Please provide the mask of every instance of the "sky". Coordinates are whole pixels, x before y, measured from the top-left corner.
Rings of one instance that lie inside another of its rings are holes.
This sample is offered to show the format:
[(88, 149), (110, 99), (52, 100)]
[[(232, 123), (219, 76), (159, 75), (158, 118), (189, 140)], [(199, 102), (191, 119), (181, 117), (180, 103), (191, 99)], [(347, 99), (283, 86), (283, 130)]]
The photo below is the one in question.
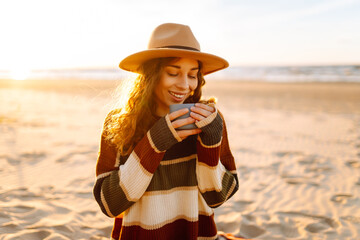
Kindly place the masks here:
[(166, 22), (171, 22), (189, 25), (200, 43), (202, 51), (218, 55), (228, 60), (231, 66), (280, 66), (303, 65), (335, 65), (360, 64), (360, 0), (217, 0), (184, 0), (180, 1), (164, 0), (85, 0), (0, 0), (0, 70), (20, 70), (78, 68), (116, 68), (121, 60), (130, 54), (146, 49), (151, 32), (157, 26)]

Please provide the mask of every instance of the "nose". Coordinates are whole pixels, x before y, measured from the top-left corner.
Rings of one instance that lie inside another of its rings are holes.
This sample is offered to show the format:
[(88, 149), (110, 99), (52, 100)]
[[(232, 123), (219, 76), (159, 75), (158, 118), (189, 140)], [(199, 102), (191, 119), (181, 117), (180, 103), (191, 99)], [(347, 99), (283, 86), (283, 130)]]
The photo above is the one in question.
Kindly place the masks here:
[(176, 85), (179, 89), (184, 90), (188, 90), (189, 88), (189, 80), (187, 75), (181, 74), (183, 75), (180, 75), (177, 82), (176, 81)]

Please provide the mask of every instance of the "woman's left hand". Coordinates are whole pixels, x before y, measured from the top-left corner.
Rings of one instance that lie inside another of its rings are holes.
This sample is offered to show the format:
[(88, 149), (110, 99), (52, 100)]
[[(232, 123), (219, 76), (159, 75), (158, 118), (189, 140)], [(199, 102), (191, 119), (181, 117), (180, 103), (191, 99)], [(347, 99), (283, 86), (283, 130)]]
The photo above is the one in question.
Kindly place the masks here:
[(214, 111), (215, 113), (215, 108), (209, 105), (204, 104), (200, 103), (196, 103), (195, 106), (196, 107), (191, 107), (191, 111), (190, 116), (196, 120), (196, 122), (200, 121), (206, 118), (212, 114)]

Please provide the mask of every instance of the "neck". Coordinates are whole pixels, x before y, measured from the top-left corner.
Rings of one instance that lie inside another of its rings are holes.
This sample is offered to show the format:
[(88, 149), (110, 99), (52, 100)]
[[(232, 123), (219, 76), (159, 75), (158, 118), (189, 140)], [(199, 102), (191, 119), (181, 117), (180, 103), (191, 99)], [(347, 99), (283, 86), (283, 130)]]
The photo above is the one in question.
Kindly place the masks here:
[(160, 117), (162, 117), (169, 113), (169, 107), (162, 106), (158, 106), (156, 110), (156, 115)]

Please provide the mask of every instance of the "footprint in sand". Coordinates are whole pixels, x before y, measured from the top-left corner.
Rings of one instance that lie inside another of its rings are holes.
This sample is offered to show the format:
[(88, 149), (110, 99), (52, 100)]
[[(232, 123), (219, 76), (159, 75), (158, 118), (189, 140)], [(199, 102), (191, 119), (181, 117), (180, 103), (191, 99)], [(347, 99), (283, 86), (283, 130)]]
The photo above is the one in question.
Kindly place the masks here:
[(356, 160), (350, 160), (346, 162), (346, 165), (353, 168), (360, 168), (360, 161)]
[(319, 157), (316, 155), (309, 155), (311, 156), (306, 156), (302, 158), (299, 160), (298, 161), (299, 164), (304, 165), (310, 165), (318, 162), (319, 160), (318, 161)]
[(249, 206), (253, 203), (255, 202), (250, 200), (249, 201), (247, 200), (239, 200), (234, 202), (234, 206), (236, 206), (237, 210), (237, 211), (241, 212), (249, 209)]
[(10, 215), (9, 217), (9, 214), (3, 212), (3, 209), (1, 209), (0, 216), (0, 226), (5, 223), (10, 221), (11, 217)]
[(302, 179), (289, 179), (285, 181), (287, 182), (285, 183), (287, 183), (291, 185), (307, 184), (315, 187), (321, 186), (319, 184), (315, 182), (309, 181)]
[(20, 205), (16, 205), (12, 207), (6, 207), (2, 208), (2, 211), (6, 212), (10, 214), (16, 214), (14, 215), (21, 214), (22, 214), (30, 212), (34, 210), (35, 208), (30, 206)]
[(16, 188), (18, 189), (14, 189), (1, 193), (0, 194), (0, 199), (4, 202), (9, 202), (15, 199), (18, 199), (22, 201), (32, 200), (42, 198), (42, 196), (36, 193), (31, 192), (26, 188)]
[(6, 234), (15, 233), (20, 231), (24, 228), (21, 223), (20, 224), (18, 220), (13, 220), (15, 221), (9, 221), (1, 225), (1, 234)]
[(286, 173), (283, 173), (281, 176), (282, 179), (288, 184), (292, 185), (307, 184), (313, 186), (319, 186), (319, 184), (315, 182), (309, 180), (308, 178), (300, 176), (296, 176), (290, 175)]
[(283, 157), (292, 156), (299, 155), (303, 155), (303, 153), (302, 152), (298, 152), (294, 151), (295, 152), (289, 151), (280, 151), (278, 152), (273, 152), (273, 156), (274, 155), (281, 158)]
[(255, 192), (260, 192), (264, 190), (268, 185), (267, 183), (261, 183), (254, 189), (252, 190)]
[(242, 222), (240, 228), (240, 235), (243, 236), (247, 238), (255, 238), (265, 233), (266, 231), (266, 230), (254, 224), (250, 223), (246, 223)]
[(289, 238), (298, 238), (300, 235), (298, 224), (298, 223), (290, 218), (286, 217), (281, 217), (279, 218), (271, 219), (272, 221), (265, 224), (267, 230), (276, 234), (282, 234), (286, 239)]
[(20, 156), (24, 161), (26, 163), (36, 163), (40, 161), (46, 157), (46, 153), (42, 152), (25, 152), (20, 155)]
[(305, 169), (305, 172), (318, 173), (328, 172), (333, 171), (333, 168), (332, 167), (322, 166), (319, 166), (315, 167), (309, 167)]
[(9, 164), (13, 166), (19, 165), (21, 162), (22, 161), (18, 158), (14, 158), (9, 156), (5, 156), (6, 159)]
[(89, 155), (94, 154), (97, 152), (91, 149), (89, 150), (77, 151), (68, 153), (61, 157), (56, 160), (56, 163), (71, 162), (76, 162), (76, 160), (80, 157), (84, 157), (84, 155)]
[(360, 186), (360, 177), (357, 182), (355, 184)]
[(350, 216), (344, 216), (340, 218), (342, 219), (353, 223), (360, 224), (360, 217)]
[(348, 199), (354, 196), (350, 194), (337, 194), (333, 196), (330, 200), (337, 203), (346, 203), (347, 199)]
[[(293, 211), (290, 211), (286, 212), (276, 212), (282, 215), (288, 216), (292, 216), (301, 217), (312, 219), (316, 219), (321, 220), (317, 223), (319, 223), (322, 225), (324, 225), (328, 227), (326, 228), (330, 227), (334, 229), (339, 227), (341, 226), (340, 222), (336, 219), (332, 218), (329, 218), (325, 216), (320, 215), (316, 215), (300, 212)], [(308, 224), (310, 225), (309, 227), (310, 231), (312, 228), (314, 231), (317, 226), (317, 225), (312, 226), (314, 225)]]
[(305, 230), (312, 233), (318, 233), (323, 231), (329, 228), (329, 226), (328, 225), (321, 222), (316, 222), (318, 223), (314, 223), (308, 224), (305, 228)]
[(5, 239), (8, 240), (27, 239), (44, 239), (51, 235), (52, 233), (51, 231), (47, 230), (31, 230), (28, 229), (24, 230), (15, 234), (11, 234), (7, 235)]

